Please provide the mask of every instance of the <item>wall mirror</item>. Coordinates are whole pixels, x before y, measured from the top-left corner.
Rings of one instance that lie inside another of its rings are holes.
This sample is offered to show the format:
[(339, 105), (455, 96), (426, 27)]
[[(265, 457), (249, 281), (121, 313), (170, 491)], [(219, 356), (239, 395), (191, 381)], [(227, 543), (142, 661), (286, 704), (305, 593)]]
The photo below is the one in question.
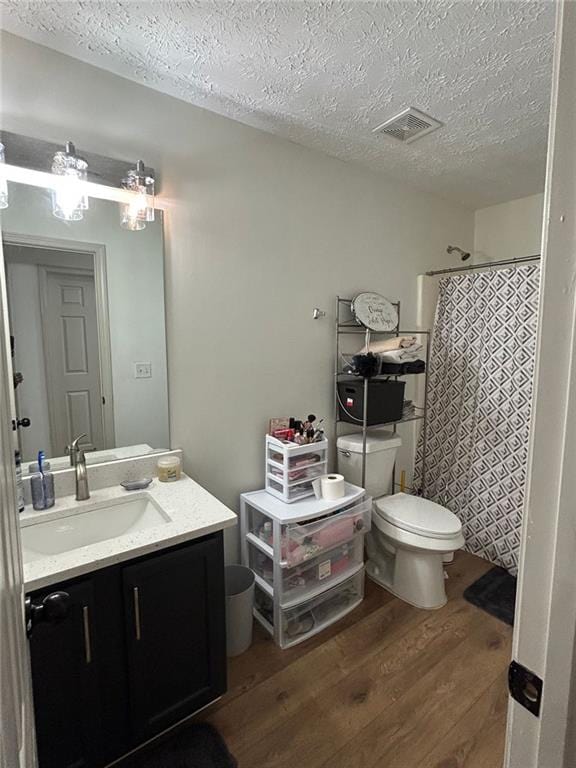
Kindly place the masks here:
[(71, 440), (82, 433), (88, 464), (146, 454), (169, 446), (162, 214), (157, 209), (154, 221), (138, 232), (121, 228), (118, 202), (91, 198), (81, 221), (65, 221), (53, 216), (50, 190), (12, 182), (9, 207), (1, 211), (3, 266), (5, 270), (14, 375), (14, 395), (18, 425), (17, 432), (24, 474), (42, 449), (55, 470), (71, 465), (65, 451)]

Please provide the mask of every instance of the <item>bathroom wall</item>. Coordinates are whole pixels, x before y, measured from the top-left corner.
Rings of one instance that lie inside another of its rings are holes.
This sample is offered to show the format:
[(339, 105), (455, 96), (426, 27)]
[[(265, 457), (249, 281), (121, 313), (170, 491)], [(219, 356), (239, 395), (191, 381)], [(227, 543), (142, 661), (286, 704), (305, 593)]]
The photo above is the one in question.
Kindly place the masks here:
[[(10, 62), (10, 77), (3, 81), (4, 128), (55, 142), (72, 138), (79, 148), (117, 157), (144, 158), (161, 175), (162, 197), (170, 204), (166, 217), (166, 281), (171, 443), (184, 449), (186, 471), (228, 505), (237, 510), (239, 492), (263, 487), (263, 438), (269, 416), (316, 414), (330, 424), (333, 414), (334, 299), (371, 288), (401, 302), (404, 328), (416, 322), (416, 275), (446, 265), (446, 245), (451, 242), (472, 249), (474, 214), (456, 205), (406, 187), (401, 183), (235, 122), (7, 34), (3, 38), (2, 62)], [(311, 311), (318, 305), (328, 316), (314, 322)], [(227, 557), (236, 557), (235, 537), (227, 541)]]
[(492, 261), (540, 254), (542, 230), (544, 195), (541, 193), (477, 210), (475, 214), (474, 245), (474, 262)]

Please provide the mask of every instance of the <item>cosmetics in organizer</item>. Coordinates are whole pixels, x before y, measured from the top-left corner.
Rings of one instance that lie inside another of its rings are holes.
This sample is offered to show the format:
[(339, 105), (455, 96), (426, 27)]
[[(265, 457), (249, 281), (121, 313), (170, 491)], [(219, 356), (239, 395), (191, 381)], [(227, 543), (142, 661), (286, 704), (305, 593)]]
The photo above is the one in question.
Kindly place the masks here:
[(321, 426), (324, 420), (318, 420), (312, 412), (304, 420), (293, 417), (281, 417), (271, 418), (269, 422), (269, 431), (266, 437), (266, 452), (265, 465), (266, 491), (287, 503), (291, 503), (315, 494), (312, 481), (326, 474), (327, 470), (327, 441)]
[(293, 417), (288, 417), (270, 418), (268, 435), (284, 441), (294, 443), (298, 445), (303, 445), (317, 442), (321, 442), (324, 438), (324, 431), (320, 428), (324, 420), (317, 421), (315, 414), (309, 414), (305, 420), (300, 420)]

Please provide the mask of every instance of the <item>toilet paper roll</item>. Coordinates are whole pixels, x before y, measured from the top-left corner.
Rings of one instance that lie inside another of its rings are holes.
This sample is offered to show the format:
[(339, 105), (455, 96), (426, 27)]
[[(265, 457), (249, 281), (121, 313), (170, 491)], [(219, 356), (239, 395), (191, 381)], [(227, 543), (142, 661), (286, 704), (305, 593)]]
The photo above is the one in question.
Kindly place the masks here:
[(317, 498), (321, 498), (325, 500), (336, 500), (343, 497), (345, 494), (345, 484), (344, 477), (339, 474), (329, 474), (316, 479), (313, 483), (313, 485)]

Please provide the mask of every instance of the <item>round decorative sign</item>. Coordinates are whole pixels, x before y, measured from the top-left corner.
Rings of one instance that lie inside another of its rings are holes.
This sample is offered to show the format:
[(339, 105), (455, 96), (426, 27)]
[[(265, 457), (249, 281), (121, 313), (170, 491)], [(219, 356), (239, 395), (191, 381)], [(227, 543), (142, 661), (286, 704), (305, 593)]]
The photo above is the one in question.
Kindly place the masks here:
[(398, 313), (396, 307), (387, 299), (379, 294), (371, 292), (365, 292), (359, 294), (353, 299), (351, 307), (353, 315), (357, 322), (369, 329), (376, 332), (391, 332), (396, 330), (398, 325)]

